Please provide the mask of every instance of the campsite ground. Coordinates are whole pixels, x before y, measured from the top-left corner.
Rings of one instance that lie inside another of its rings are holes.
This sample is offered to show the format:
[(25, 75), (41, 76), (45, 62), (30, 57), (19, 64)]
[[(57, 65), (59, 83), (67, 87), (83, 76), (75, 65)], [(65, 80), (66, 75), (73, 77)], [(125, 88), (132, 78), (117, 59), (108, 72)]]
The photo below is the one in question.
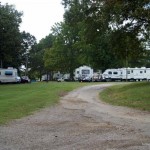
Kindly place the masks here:
[(6, 125), (0, 126), (0, 150), (30, 150), (34, 149), (39, 150), (51, 150), (55, 149), (60, 150), (79, 150), (83, 149), (90, 150), (92, 149), (97, 150), (150, 150), (150, 113), (148, 112), (131, 109), (124, 107), (112, 106), (100, 101), (98, 97), (99, 92), (111, 84), (101, 84), (99, 85), (94, 85), (80, 88), (71, 92), (65, 96), (61, 98), (60, 103), (55, 106), (48, 108), (43, 109), (43, 110), (25, 118), (16, 120)]

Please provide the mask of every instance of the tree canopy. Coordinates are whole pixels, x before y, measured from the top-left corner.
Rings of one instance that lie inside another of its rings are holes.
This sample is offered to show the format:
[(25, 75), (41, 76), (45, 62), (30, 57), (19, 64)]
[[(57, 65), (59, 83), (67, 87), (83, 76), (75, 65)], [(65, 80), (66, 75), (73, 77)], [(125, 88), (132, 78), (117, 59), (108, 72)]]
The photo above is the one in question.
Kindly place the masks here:
[(36, 44), (36, 38), (32, 35), (29, 33), (24, 32), (26, 31), (20, 32), (19, 28), (22, 21), (21, 16), (22, 18), (23, 13), (22, 12), (18, 12), (15, 8), (15, 6), (6, 4), (3, 5), (0, 3), (0, 45), (0, 62), (1, 68), (10, 67), (14, 67), (19, 68), (21, 65), (26, 63), (27, 54), (28, 54), (30, 49), (32, 49), (32, 46)]
[[(70, 27), (79, 28), (78, 34), (80, 41), (77, 42), (80, 48), (84, 48), (85, 61), (87, 64), (91, 64), (94, 68), (98, 68), (103, 69), (110, 67), (125, 67), (126, 65), (131, 66), (137, 66), (140, 64), (141, 60), (145, 54), (145, 46), (149, 41), (150, 37), (149, 33), (150, 27), (150, 4), (149, 0), (135, 0), (131, 1), (129, 0), (125, 1), (121, 0), (115, 1), (117, 0), (63, 0), (63, 4), (66, 10), (64, 16), (65, 24), (68, 24)], [(128, 64), (125, 63), (128, 61)]]
[(6, 4), (7, 5), (1, 5), (1, 2), (0, 5), (0, 41), (0, 53), (1, 67), (5, 67), (10, 66), (18, 67), (19, 64), (17, 63), (21, 61), (20, 59), (21, 47), (21, 35), (19, 29), (19, 24), (20, 24), (22, 20), (21, 19), (22, 13), (15, 10), (14, 6)]

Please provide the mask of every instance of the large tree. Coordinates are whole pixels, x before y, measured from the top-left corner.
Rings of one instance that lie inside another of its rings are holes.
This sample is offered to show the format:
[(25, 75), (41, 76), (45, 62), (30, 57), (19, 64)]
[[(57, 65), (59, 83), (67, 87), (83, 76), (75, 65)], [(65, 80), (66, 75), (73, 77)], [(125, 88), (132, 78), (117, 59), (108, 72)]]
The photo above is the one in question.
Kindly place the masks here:
[(21, 61), (20, 55), (21, 53), (21, 44), (22, 40), (21, 38), (21, 34), (19, 30), (19, 26), (22, 21), (21, 19), (22, 13), (17, 11), (14, 6), (6, 4), (4, 5), (3, 6), (0, 2), (0, 55), (1, 67), (9, 67), (7, 66), (17, 67), (20, 65)]
[[(85, 44), (87, 50), (83, 52), (85, 52), (86, 57), (88, 57), (92, 64), (96, 67), (99, 65), (100, 68), (125, 66), (125, 62), (128, 60), (129, 65), (135, 65), (142, 56), (143, 52), (145, 54), (144, 50), (145, 48), (145, 44), (148, 43), (150, 36), (149, 37), (150, 21), (150, 4), (149, 0), (135, 0), (131, 1), (129, 0), (125, 1), (121, 0), (67, 0), (63, 0), (63, 3), (68, 13), (72, 15), (66, 18), (75, 24), (75, 25), (79, 25), (79, 20), (75, 20), (77, 12), (70, 11), (73, 9), (78, 11), (77, 7), (80, 6), (80, 15), (78, 14), (78, 18), (80, 18), (80, 24), (82, 21), (82, 27), (83, 25), (82, 31), (80, 31), (82, 37), (81, 40), (85, 40), (81, 42)], [(79, 17), (83, 15), (85, 17)]]
[[(103, 14), (102, 8), (102, 4), (100, 1), (82, 0), (63, 0), (63, 3), (66, 9), (65, 15), (64, 16), (65, 20), (70, 27), (78, 28), (78, 40), (75, 45), (77, 45), (80, 50), (81, 54), (80, 52), (79, 58), (81, 58), (81, 62), (84, 64), (90, 65), (96, 69), (103, 69), (107, 67), (112, 66), (113, 62), (117, 62), (116, 61), (114, 54), (111, 50), (109, 45), (110, 41), (110, 29), (108, 21), (104, 19)], [(112, 56), (113, 60), (110, 60)]]
[(54, 37), (54, 41), (53, 46), (51, 49), (47, 49), (45, 52), (44, 58), (45, 60), (45, 65), (50, 68), (54, 70), (52, 71), (60, 71), (64, 73), (70, 73), (72, 80), (73, 78), (73, 73), (75, 68), (76, 68), (83, 63), (83, 57), (81, 57), (81, 53), (83, 53), (83, 45), (81, 49), (80, 34), (80, 33), (82, 26), (82, 21), (84, 17), (83, 16), (83, 12), (81, 12), (81, 8), (77, 0), (77, 2), (72, 3), (72, 6), (66, 9), (66, 11), (64, 15), (64, 22), (55, 24), (52, 29), (52, 33)]
[[(80, 38), (78, 34), (79, 30), (77, 27), (71, 26), (66, 22), (65, 23), (61, 23), (57, 24), (53, 27), (53, 33), (55, 37), (54, 41), (53, 50), (50, 50), (50, 53), (54, 53), (55, 56), (56, 62), (55, 60), (56, 68), (60, 71), (61, 71), (65, 73), (70, 73), (72, 79), (73, 79), (73, 75), (74, 69), (78, 67), (81, 64), (79, 58), (81, 49), (78, 47), (78, 43), (80, 40)], [(54, 57), (53, 55), (50, 56), (52, 56)]]

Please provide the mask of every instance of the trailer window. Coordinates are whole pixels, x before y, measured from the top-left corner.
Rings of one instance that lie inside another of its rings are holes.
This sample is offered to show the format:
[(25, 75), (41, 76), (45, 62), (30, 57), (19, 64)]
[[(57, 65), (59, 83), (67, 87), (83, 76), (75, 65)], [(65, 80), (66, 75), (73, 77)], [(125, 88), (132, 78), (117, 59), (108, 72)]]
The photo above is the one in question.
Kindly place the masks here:
[(79, 71), (77, 71), (77, 74), (79, 74)]
[(111, 70), (110, 72), (109, 70), (108, 74), (112, 74)]
[(146, 73), (146, 70), (143, 72)]
[(131, 70), (131, 73), (133, 73), (133, 70)]
[(130, 74), (130, 71), (127, 71), (127, 74)]
[(143, 72), (144, 71), (140, 71), (141, 75)]
[(115, 75), (119, 73), (117, 72), (113, 72), (114, 75), (115, 73)]
[(90, 74), (90, 70), (82, 70), (82, 74)]
[(0, 74), (1, 76), (1, 71)]
[(11, 71), (5, 71), (5, 75), (13, 75), (13, 72)]

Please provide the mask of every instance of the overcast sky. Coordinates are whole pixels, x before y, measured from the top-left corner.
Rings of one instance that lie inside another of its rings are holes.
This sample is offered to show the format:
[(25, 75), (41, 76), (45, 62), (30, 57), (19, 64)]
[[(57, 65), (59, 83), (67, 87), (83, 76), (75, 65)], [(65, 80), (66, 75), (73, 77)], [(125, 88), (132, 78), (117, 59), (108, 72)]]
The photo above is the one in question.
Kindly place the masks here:
[(22, 22), (20, 29), (21, 31), (25, 30), (24, 31), (31, 33), (30, 34), (35, 36), (37, 40), (38, 41), (43, 38), (51, 32), (51, 27), (57, 22), (63, 21), (64, 8), (63, 7), (61, 3), (61, 0), (0, 0), (3, 3), (1, 4), (5, 4), (6, 3), (15, 5), (15, 9), (19, 11), (23, 11)]

